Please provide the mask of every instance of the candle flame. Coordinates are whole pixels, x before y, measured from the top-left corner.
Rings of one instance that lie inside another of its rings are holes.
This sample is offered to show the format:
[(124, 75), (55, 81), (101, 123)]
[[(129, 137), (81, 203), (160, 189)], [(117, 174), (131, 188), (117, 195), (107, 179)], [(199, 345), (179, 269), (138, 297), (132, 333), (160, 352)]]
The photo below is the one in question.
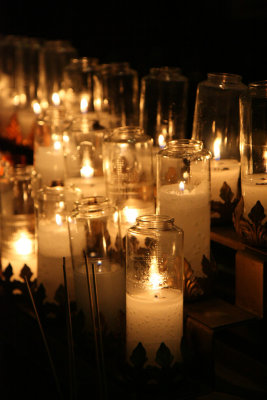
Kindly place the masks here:
[(267, 150), (265, 150), (263, 154), (265, 168), (265, 172), (267, 172)]
[(91, 178), (94, 174), (94, 169), (95, 168), (91, 167), (89, 160), (85, 162), (85, 163), (80, 170), (81, 177), (86, 178)]
[(213, 148), (214, 154), (214, 159), (216, 160), (220, 160), (220, 150), (221, 142), (221, 138), (216, 138), (214, 142)]
[(94, 98), (94, 105), (95, 111), (101, 111), (101, 100), (100, 98), (96, 98), (95, 100)]
[(60, 214), (56, 214), (55, 219), (57, 225), (60, 226), (63, 224), (62, 217)]
[(88, 110), (88, 99), (86, 97), (82, 97), (80, 103), (80, 109), (81, 113), (86, 113)]
[(58, 93), (56, 92), (55, 91), (52, 95), (52, 101), (55, 106), (59, 106), (60, 104), (60, 97)]
[(41, 111), (41, 107), (39, 103), (36, 101), (34, 101), (32, 105), (33, 110), (35, 115), (39, 115)]
[(155, 256), (151, 258), (150, 270), (149, 277), (149, 282), (152, 287), (153, 290), (156, 290), (160, 288), (163, 282), (161, 275), (159, 274), (159, 270), (158, 266), (157, 257)]
[(133, 208), (128, 208), (130, 207), (126, 206), (123, 211), (125, 217), (127, 222), (132, 224), (136, 222), (136, 218), (138, 217), (138, 210)]
[(54, 150), (59, 151), (61, 148), (61, 142), (59, 141), (55, 141), (53, 147), (54, 145)]
[(28, 255), (33, 252), (33, 242), (32, 240), (26, 232), (23, 232), (19, 234), (19, 238), (15, 241), (14, 246), (16, 253), (20, 255)]
[(166, 146), (166, 142), (165, 137), (163, 134), (160, 134), (158, 137), (158, 143), (160, 148), (164, 148)]
[(182, 191), (183, 193), (185, 186), (185, 185), (183, 181), (180, 181), (179, 183), (179, 187), (180, 191)]

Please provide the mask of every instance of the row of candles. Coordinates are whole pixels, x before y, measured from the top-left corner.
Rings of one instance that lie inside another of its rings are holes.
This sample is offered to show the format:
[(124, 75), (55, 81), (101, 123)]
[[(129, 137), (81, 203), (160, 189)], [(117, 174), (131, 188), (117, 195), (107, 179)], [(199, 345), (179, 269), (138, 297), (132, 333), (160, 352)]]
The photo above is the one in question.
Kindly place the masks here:
[[(85, 265), (89, 261), (96, 271), (100, 308), (109, 329), (116, 334), (122, 331), (119, 316), (126, 311), (126, 334), (128, 357), (140, 341), (148, 351), (150, 364), (154, 362), (156, 352), (162, 341), (170, 348), (176, 360), (180, 358), (180, 345), (183, 329), (183, 263), (184, 257), (192, 268), (196, 276), (202, 276), (202, 257), (210, 258), (210, 233), (211, 211), (210, 200), (220, 201), (222, 187), (226, 182), (232, 192), (231, 198), (237, 198), (240, 173), (240, 164), (238, 157), (221, 159), (221, 153), (228, 145), (235, 154), (240, 135), (227, 136), (214, 115), (210, 118), (211, 124), (209, 138), (213, 146), (205, 147), (208, 142), (200, 132), (202, 110), (198, 111), (203, 103), (200, 86), (197, 96), (192, 139), (166, 140), (171, 139), (172, 123), (160, 131), (158, 126), (153, 139), (145, 131), (144, 127), (134, 126), (111, 127), (113, 122), (103, 111), (88, 112), (88, 97), (79, 96), (80, 110), (78, 114), (63, 106), (54, 94), (54, 104), (46, 109), (44, 113), (35, 105), (38, 116), (34, 132), (34, 165), (15, 169), (9, 174), (8, 164), (3, 166), (4, 172), (1, 181), (1, 225), (2, 239), (1, 260), (3, 269), (11, 262), (16, 278), (24, 263), (28, 264), (39, 282), (45, 286), (48, 301), (52, 301), (58, 285), (63, 283), (62, 258), (66, 257), (70, 294), (88, 318), (89, 312)], [(246, 217), (258, 200), (266, 210), (266, 144), (257, 144), (257, 160), (253, 155), (254, 142), (250, 144), (251, 126), (247, 122), (248, 108), (247, 91), (237, 90), (231, 98), (235, 105), (241, 100), (243, 114), (241, 137), (242, 192), (244, 196)], [(222, 86), (236, 77), (220, 74), (216, 78)], [(232, 129), (239, 129), (239, 117), (237, 113), (232, 120)], [(169, 70), (164, 68), (164, 81)], [(145, 104), (146, 97), (144, 93), (141, 101)], [(260, 140), (267, 140), (263, 133)], [(160, 77), (157, 70), (156, 81)], [(256, 177), (255, 187), (251, 190)]]

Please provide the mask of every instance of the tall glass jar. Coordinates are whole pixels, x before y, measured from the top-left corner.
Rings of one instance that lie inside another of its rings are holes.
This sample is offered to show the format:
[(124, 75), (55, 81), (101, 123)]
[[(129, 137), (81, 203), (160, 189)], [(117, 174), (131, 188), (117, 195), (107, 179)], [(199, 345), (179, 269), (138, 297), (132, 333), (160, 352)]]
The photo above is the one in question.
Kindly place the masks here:
[(148, 75), (142, 78), (141, 82), (140, 99), (140, 125), (146, 134), (153, 138), (155, 147), (159, 149), (165, 147), (166, 143), (171, 140), (186, 137), (185, 127), (187, 114), (187, 101), (188, 79), (182, 75), (180, 68), (172, 67), (161, 67), (157, 68), (151, 68)]
[(169, 215), (174, 218), (175, 224), (184, 231), (184, 256), (194, 272), (195, 276), (204, 276), (202, 266), (204, 257), (209, 260), (210, 258), (210, 160), (211, 156), (210, 152), (205, 149), (201, 141), (184, 139), (180, 139), (168, 143), (165, 149), (161, 150), (157, 156), (157, 214), (164, 215)]
[(74, 286), (71, 261), (68, 226), (68, 220), (76, 202), (81, 199), (81, 191), (77, 188), (58, 186), (52, 187), (44, 187), (38, 190), (35, 196), (34, 203), (36, 219), (36, 226), (38, 253), (37, 283), (43, 285), (46, 293), (46, 301), (53, 302), (56, 293), (59, 288), (64, 285), (63, 262), (65, 256), (67, 281), (69, 290), (70, 299), (74, 301)]
[(240, 98), (240, 106), (241, 128), (240, 134), (241, 148), (241, 180), (242, 198), (236, 211), (235, 216), (235, 226), (244, 241), (252, 245), (259, 247), (267, 248), (267, 230), (266, 226), (267, 218), (266, 216), (267, 212), (267, 81), (249, 83), (248, 89)]
[(122, 257), (117, 214), (116, 208), (104, 197), (98, 196), (85, 198), (76, 203), (75, 209), (71, 215), (69, 226), (73, 270), (74, 276), (76, 301), (78, 307), (84, 313), (86, 330), (92, 331), (92, 315), (90, 309), (90, 304), (94, 307), (91, 303), (88, 285), (93, 278), (93, 271), (95, 275), (96, 289), (100, 316), (103, 332), (117, 336), (121, 336), (124, 332), (125, 312), (125, 264)]
[(122, 237), (125, 237), (127, 228), (135, 223), (136, 217), (141, 215), (154, 213), (155, 209), (153, 173), (152, 170), (152, 147), (153, 143), (151, 138), (145, 134), (141, 128), (132, 126), (116, 128), (112, 131), (104, 138), (103, 147), (103, 165), (107, 191), (107, 197), (118, 207)]
[(144, 215), (137, 218), (136, 224), (127, 231), (126, 249), (126, 337), (127, 359), (131, 363), (131, 356), (137, 347), (144, 346), (148, 364), (155, 365), (160, 354), (164, 350), (164, 346), (168, 347), (173, 357), (174, 362), (181, 361), (180, 347), (183, 334), (183, 231), (174, 225), (174, 219), (166, 215)]
[(137, 71), (133, 70), (130, 66), (128, 62), (113, 62), (115, 63), (103, 64), (98, 68), (98, 74), (100, 85), (102, 89), (101, 104), (101, 110), (109, 114), (111, 119), (110, 128), (129, 125), (138, 125), (138, 105), (139, 87)]
[(32, 166), (18, 165), (6, 170), (5, 174), (0, 177), (0, 212), (1, 232), (1, 266), (3, 270), (11, 263), (13, 274), (12, 278), (19, 279), (21, 271), (25, 263), (31, 270), (33, 278), (37, 278), (37, 265), (36, 244), (34, 207), (32, 193), (32, 185), (31, 178)]
[(49, 186), (64, 182), (65, 175), (64, 154), (66, 145), (70, 148), (67, 128), (70, 126), (71, 122), (68, 118), (65, 108), (62, 106), (50, 106), (44, 113), (40, 115), (35, 126), (34, 143), (34, 166), (40, 186)]
[(242, 77), (236, 74), (220, 73), (209, 73), (206, 80), (199, 83), (197, 90), (193, 124), (193, 129), (192, 138), (203, 141), (206, 148), (212, 152), (213, 157), (211, 161), (211, 212), (212, 224), (217, 224), (232, 225), (232, 214), (240, 196), (240, 159), (239, 140), (240, 132), (239, 105), (239, 96), (246, 90), (247, 86), (242, 83)]

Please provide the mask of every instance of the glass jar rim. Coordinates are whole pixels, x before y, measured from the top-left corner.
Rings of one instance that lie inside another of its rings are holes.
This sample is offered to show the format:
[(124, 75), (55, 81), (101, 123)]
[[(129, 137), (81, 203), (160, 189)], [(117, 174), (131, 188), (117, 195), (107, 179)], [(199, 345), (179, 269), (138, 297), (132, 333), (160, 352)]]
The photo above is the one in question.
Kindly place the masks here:
[(146, 215), (140, 216), (136, 218), (136, 226), (139, 226), (148, 229), (160, 229), (158, 230), (167, 229), (172, 229), (174, 226), (174, 218), (166, 215), (152, 214), (148, 214)]
[(231, 73), (217, 72), (211, 72), (207, 74), (208, 79), (217, 80), (219, 80), (225, 82), (232, 83), (241, 82), (242, 78), (242, 76), (238, 74)]
[(148, 78), (152, 76), (154, 78), (161, 80), (168, 81), (185, 79), (186, 78), (182, 75), (182, 71), (181, 68), (177, 67), (167, 66), (163, 66), (161, 67), (154, 67), (150, 68)]
[(168, 142), (165, 148), (164, 148), (157, 153), (157, 156), (175, 157), (178, 158), (183, 157), (194, 158), (199, 157), (209, 159), (212, 157), (212, 153), (208, 150), (204, 148), (204, 144), (202, 140), (194, 139), (177, 139)]
[(141, 142), (146, 143), (144, 142), (149, 142), (153, 143), (153, 139), (149, 136), (144, 133), (144, 129), (138, 126), (134, 126), (128, 125), (130, 126), (125, 126), (114, 128), (104, 139), (105, 142), (126, 143), (132, 144), (134, 143)]
[(73, 216), (77, 217), (84, 218), (91, 216), (99, 216), (99, 212), (103, 217), (103, 214), (114, 214), (116, 211), (116, 207), (112, 205), (109, 199), (104, 196), (88, 196), (90, 197), (85, 197), (75, 202), (74, 206), (73, 215)]
[(257, 81), (249, 83), (248, 86), (250, 88), (257, 88), (266, 90), (267, 88), (267, 80), (260, 80), (262, 81)]

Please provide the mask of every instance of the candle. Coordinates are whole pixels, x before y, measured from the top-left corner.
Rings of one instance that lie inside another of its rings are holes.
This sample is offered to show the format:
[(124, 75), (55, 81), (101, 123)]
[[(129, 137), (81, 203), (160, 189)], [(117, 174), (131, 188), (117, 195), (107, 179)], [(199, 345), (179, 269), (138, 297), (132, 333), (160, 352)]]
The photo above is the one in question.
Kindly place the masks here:
[[(107, 329), (109, 334), (111, 332), (115, 335), (120, 335), (122, 332), (122, 316), (125, 312), (125, 270), (120, 264), (111, 264), (103, 265), (101, 261), (95, 264), (95, 273), (99, 310), (104, 329)], [(86, 328), (92, 331), (92, 325), (89, 301), (89, 296), (87, 284), (87, 279), (85, 265), (75, 267), (74, 272), (75, 293), (77, 305), (83, 312), (85, 317), (85, 322)], [(90, 274), (90, 279), (92, 279), (91, 265), (89, 260), (88, 271)]]
[(74, 288), (69, 241), (69, 237), (67, 223), (61, 220), (59, 213), (56, 220), (51, 222), (44, 220), (40, 220), (38, 224), (37, 234), (38, 240), (38, 284), (43, 284), (46, 291), (47, 301), (53, 301), (55, 293), (60, 285), (64, 285), (63, 264), (63, 257), (65, 257), (66, 263), (66, 272), (70, 297), (73, 301), (74, 295)]
[(181, 360), (180, 345), (183, 334), (183, 295), (181, 290), (169, 289), (165, 288), (160, 291), (160, 295), (156, 295), (153, 290), (144, 292), (142, 294), (131, 295), (127, 293), (126, 298), (126, 326), (127, 348), (127, 358), (129, 359), (136, 346), (141, 342), (146, 351), (147, 362), (151, 365), (155, 364), (156, 353), (163, 341), (174, 357), (175, 361)]
[[(12, 279), (20, 279), (20, 273), (25, 264), (31, 269), (32, 274), (32, 279), (35, 279), (37, 276), (37, 267), (36, 244), (34, 233), (26, 229), (19, 227), (23, 225), (23, 219), (27, 224), (27, 218), (23, 217), (16, 217), (12, 219), (12, 227), (10, 223), (9, 230), (6, 222), (2, 228), (1, 256), (1, 262), (3, 270), (7, 267), (10, 262), (13, 272)], [(13, 230), (11, 236), (8, 231)], [(19, 229), (14, 229), (14, 227), (18, 227), (18, 228)]]
[[(267, 215), (267, 174), (252, 174), (254, 175), (249, 175), (245, 178), (242, 179), (242, 194), (244, 201), (244, 217), (247, 218), (252, 208), (256, 205), (257, 201), (260, 201), (262, 206), (263, 206), (265, 211), (265, 215)], [(267, 217), (262, 221), (263, 225), (267, 220)]]
[(164, 215), (169, 215), (174, 218), (176, 225), (184, 230), (184, 255), (186, 259), (190, 264), (196, 275), (203, 276), (201, 264), (204, 254), (209, 260), (210, 256), (210, 195), (207, 182), (204, 181), (191, 188), (189, 184), (179, 183), (164, 185), (159, 188), (158, 195), (158, 204), (159, 214)]
[(64, 180), (64, 155), (61, 141), (57, 141), (51, 146), (38, 146), (36, 150), (34, 155), (34, 159), (35, 169), (37, 173), (41, 175), (42, 181), (44, 185), (50, 185), (52, 181)]
[(222, 203), (222, 199), (220, 196), (220, 191), (225, 181), (227, 183), (234, 195), (232, 200), (238, 197), (238, 183), (240, 172), (240, 164), (237, 160), (231, 159), (226, 159), (220, 160), (213, 159), (211, 162), (211, 200), (216, 201), (221, 201)]

